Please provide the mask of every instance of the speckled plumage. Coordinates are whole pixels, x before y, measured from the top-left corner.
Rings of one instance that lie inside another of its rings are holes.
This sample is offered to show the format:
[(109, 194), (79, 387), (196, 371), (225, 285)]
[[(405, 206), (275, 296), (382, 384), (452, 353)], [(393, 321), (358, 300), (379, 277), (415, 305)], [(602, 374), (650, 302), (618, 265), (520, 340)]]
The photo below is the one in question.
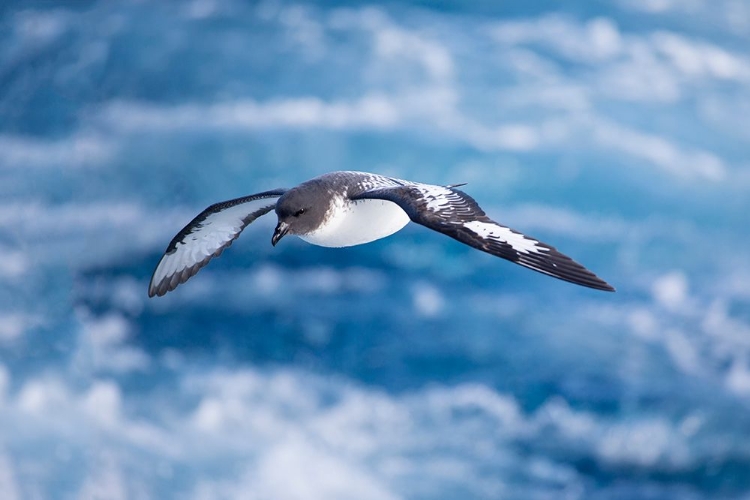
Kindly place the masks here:
[(274, 245), (286, 234), (294, 234), (313, 244), (334, 247), (358, 245), (385, 237), (398, 231), (411, 220), (475, 248), (545, 274), (590, 288), (613, 291), (612, 287), (585, 268), (551, 246), (497, 223), (488, 217), (472, 197), (452, 186), (438, 186), (407, 181), (369, 173), (348, 171), (328, 173), (305, 182), (289, 190), (279, 189), (212, 205), (198, 215), (173, 238), (154, 272), (149, 288), (149, 296), (163, 295), (186, 281), (234, 241), (245, 227), (259, 217), (275, 209), (279, 223), (272, 239)]

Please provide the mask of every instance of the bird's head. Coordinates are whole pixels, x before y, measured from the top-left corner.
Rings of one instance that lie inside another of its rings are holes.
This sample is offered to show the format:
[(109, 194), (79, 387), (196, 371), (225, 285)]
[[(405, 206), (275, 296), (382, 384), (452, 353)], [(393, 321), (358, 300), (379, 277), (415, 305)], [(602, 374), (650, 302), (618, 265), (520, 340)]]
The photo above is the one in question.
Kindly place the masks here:
[(320, 203), (314, 203), (314, 197), (310, 189), (303, 185), (287, 192), (278, 199), (275, 210), (278, 218), (278, 222), (272, 238), (272, 245), (276, 245), (281, 238), (288, 234), (307, 234), (315, 230), (323, 220), (328, 207)]

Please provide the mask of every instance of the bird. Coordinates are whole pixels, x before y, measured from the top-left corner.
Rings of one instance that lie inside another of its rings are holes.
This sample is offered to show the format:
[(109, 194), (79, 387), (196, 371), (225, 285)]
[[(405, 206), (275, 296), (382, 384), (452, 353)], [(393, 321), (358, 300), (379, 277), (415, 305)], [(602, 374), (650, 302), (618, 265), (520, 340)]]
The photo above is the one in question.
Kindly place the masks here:
[(274, 210), (278, 220), (270, 242), (275, 246), (287, 235), (294, 235), (311, 244), (326, 247), (346, 247), (368, 243), (394, 234), (411, 221), (446, 235), (474, 248), (550, 276), (595, 290), (616, 291), (612, 286), (569, 257), (559, 252), (556, 248), (492, 220), (472, 197), (457, 188), (466, 184), (440, 186), (403, 180), (373, 173), (350, 171), (337, 171), (321, 175), (290, 189), (276, 189), (213, 204), (199, 214), (175, 235), (155, 268), (148, 289), (148, 297), (163, 296), (193, 276), (213, 258), (218, 256), (256, 219)]

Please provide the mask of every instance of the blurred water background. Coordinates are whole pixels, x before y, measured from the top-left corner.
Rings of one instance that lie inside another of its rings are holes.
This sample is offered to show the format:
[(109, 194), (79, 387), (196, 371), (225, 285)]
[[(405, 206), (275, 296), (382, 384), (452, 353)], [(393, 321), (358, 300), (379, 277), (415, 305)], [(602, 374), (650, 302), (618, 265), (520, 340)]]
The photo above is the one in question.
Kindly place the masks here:
[[(4, 1), (0, 7), (0, 496), (4, 499), (590, 499), (750, 499), (750, 3), (742, 0), (483, 1), (309, 2), (216, 0), (170, 1)], [(559, 247), (617, 287), (617, 294), (595, 292), (533, 273), (413, 225), (393, 237), (360, 247), (324, 250), (291, 237), (272, 249), (273, 214), (251, 226), (223, 256), (166, 298), (147, 299), (149, 275), (174, 233), (210, 203), (277, 187), (288, 187), (324, 172), (344, 169), (369, 171), (436, 184), (462, 183), (494, 218)]]

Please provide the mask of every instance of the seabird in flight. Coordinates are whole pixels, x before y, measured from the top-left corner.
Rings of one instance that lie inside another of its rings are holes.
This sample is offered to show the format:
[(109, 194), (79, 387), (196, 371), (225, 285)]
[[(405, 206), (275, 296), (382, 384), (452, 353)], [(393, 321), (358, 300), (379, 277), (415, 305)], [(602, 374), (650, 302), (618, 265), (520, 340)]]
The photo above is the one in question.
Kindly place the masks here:
[(553, 247), (498, 223), (489, 218), (472, 197), (453, 186), (438, 186), (402, 180), (364, 172), (341, 171), (324, 174), (290, 189), (276, 189), (211, 205), (197, 216), (172, 239), (153, 273), (148, 292), (150, 297), (164, 295), (186, 281), (233, 242), (247, 225), (274, 209), (279, 220), (270, 242), (275, 246), (286, 234), (296, 235), (312, 244), (327, 247), (344, 247), (364, 244), (390, 235), (402, 229), (410, 220), (451, 237), (467, 245), (542, 273), (583, 286), (604, 291), (614, 291), (613, 287), (579, 264)]

